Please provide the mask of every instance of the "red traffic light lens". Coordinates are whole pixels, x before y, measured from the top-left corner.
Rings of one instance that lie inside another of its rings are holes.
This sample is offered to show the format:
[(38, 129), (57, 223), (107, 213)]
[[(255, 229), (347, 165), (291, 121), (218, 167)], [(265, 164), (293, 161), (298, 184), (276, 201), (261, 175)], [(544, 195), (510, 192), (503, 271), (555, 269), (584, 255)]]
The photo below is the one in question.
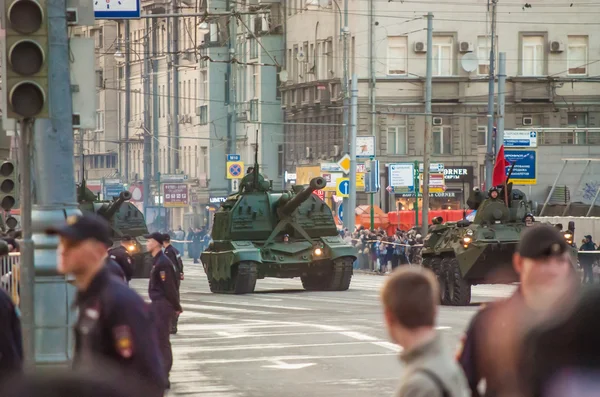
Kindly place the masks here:
[(30, 0), (16, 0), (8, 7), (7, 18), (11, 28), (16, 31), (22, 34), (30, 34), (34, 33), (40, 29), (43, 21), (43, 10), (38, 2)]
[(45, 95), (41, 87), (35, 83), (26, 81), (16, 85), (12, 89), (9, 94), (9, 103), (14, 113), (26, 118), (33, 117), (39, 114), (43, 109), (45, 101)]

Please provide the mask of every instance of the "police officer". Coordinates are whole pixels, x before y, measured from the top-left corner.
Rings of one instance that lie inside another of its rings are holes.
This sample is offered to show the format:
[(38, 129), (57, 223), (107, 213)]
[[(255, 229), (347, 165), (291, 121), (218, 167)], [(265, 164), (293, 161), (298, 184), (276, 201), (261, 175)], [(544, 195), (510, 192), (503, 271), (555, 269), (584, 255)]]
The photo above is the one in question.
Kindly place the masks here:
[[(177, 289), (179, 295), (179, 290), (181, 282), (184, 278), (183, 262), (180, 253), (171, 243), (171, 237), (167, 234), (163, 235), (164, 240), (163, 245), (164, 249), (164, 253), (175, 266), (175, 270), (177, 277)], [(179, 315), (175, 315), (171, 329), (171, 334), (176, 334)]]
[[(459, 353), (459, 360), (467, 377), (473, 397), (484, 395), (497, 397), (518, 396), (518, 373), (516, 369), (520, 358), (522, 340), (529, 329), (561, 309), (561, 304), (568, 304), (577, 285), (569, 247), (564, 237), (555, 227), (548, 225), (526, 227), (513, 259), (513, 266), (520, 279), (519, 288), (509, 299), (486, 306), (475, 315), (466, 333), (462, 349)], [(485, 392), (479, 389), (485, 383)]]
[(129, 248), (132, 247), (134, 242), (132, 237), (128, 235), (123, 235), (121, 238), (121, 243), (119, 247), (113, 248), (109, 250), (109, 257), (115, 261), (122, 269), (128, 284), (132, 278), (133, 274), (134, 261), (132, 257), (129, 253)]
[(10, 375), (22, 371), (22, 363), (23, 357), (21, 328), (19, 314), (9, 295), (0, 288), (0, 379), (0, 383)]
[(179, 296), (177, 288), (178, 278), (173, 264), (162, 251), (164, 240), (163, 234), (157, 232), (144, 236), (147, 240), (147, 248), (153, 257), (153, 264), (150, 275), (149, 286), (149, 296), (152, 301), (152, 309), (154, 316), (158, 337), (159, 348), (162, 354), (164, 362), (164, 369), (167, 379), (172, 366), (172, 353), (170, 339), (170, 333), (173, 321), (176, 315), (182, 312), (179, 300)]
[(76, 369), (96, 368), (100, 366), (118, 367), (120, 372), (130, 374), (135, 378), (144, 380), (156, 392), (151, 395), (161, 396), (167, 386), (162, 358), (156, 342), (156, 335), (152, 322), (149, 307), (139, 295), (120, 281), (110, 275), (109, 269), (105, 265), (107, 257), (107, 247), (110, 243), (110, 228), (105, 220), (93, 214), (80, 216), (70, 216), (64, 226), (47, 230), (48, 234), (58, 235), (60, 239), (58, 250), (58, 272), (65, 274), (72, 274), (75, 279), (74, 283), (78, 290), (75, 301), (79, 314), (75, 327), (75, 349), (73, 364)]

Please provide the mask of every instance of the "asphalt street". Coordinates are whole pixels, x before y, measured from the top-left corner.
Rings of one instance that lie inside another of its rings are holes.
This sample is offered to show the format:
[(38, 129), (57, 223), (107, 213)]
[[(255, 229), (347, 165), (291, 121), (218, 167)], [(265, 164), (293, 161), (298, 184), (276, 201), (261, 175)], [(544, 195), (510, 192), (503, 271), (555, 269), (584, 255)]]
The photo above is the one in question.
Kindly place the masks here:
[[(171, 374), (172, 389), (169, 396), (233, 397), (298, 396), (345, 396), (392, 395), (402, 370), (398, 357), (400, 348), (390, 342), (385, 332), (378, 294), (386, 276), (366, 274), (355, 274), (349, 291), (342, 292), (305, 292), (299, 279), (266, 279), (257, 281), (256, 293), (248, 295), (219, 295), (210, 293), (202, 266), (186, 262), (186, 277), (181, 286), (181, 298), (184, 311), (180, 318), (178, 335), (172, 336), (174, 364)], [(464, 330), (481, 303), (508, 296), (514, 287), (499, 285), (473, 287), (473, 305), (466, 307), (441, 307), (437, 324), (450, 349), (455, 349)], [(146, 297), (147, 280), (135, 280), (133, 286)]]

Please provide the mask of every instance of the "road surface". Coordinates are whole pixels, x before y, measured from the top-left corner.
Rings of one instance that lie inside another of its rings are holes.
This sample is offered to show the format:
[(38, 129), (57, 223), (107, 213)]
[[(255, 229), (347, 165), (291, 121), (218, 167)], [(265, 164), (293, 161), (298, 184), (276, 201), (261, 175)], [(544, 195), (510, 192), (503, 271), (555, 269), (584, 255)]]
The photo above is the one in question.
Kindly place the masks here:
[[(219, 295), (210, 293), (207, 281), (201, 266), (186, 262), (186, 278), (181, 285), (181, 298), (184, 311), (179, 322), (179, 333), (172, 337), (174, 364), (171, 374), (172, 389), (169, 396), (196, 397), (270, 397), (343, 396), (392, 395), (402, 370), (398, 357), (399, 348), (388, 340), (384, 327), (378, 293), (386, 277), (369, 274), (355, 274), (349, 291), (341, 292), (305, 292), (299, 279), (286, 280), (272, 279), (258, 280), (255, 295)], [(473, 299), (476, 303), (469, 307), (441, 307), (437, 326), (451, 349), (455, 349), (462, 333), (481, 302), (509, 296), (514, 287), (494, 285), (473, 287)], [(146, 297), (147, 280), (135, 280), (133, 286)]]

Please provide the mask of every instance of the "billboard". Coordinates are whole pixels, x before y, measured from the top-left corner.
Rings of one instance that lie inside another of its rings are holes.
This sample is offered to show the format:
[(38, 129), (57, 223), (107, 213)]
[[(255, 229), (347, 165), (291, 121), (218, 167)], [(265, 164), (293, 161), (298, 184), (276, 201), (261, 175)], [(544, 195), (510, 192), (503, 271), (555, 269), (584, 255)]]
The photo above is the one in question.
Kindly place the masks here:
[(184, 207), (188, 205), (188, 188), (187, 184), (168, 183), (170, 184), (163, 184), (163, 199), (164, 207)]

